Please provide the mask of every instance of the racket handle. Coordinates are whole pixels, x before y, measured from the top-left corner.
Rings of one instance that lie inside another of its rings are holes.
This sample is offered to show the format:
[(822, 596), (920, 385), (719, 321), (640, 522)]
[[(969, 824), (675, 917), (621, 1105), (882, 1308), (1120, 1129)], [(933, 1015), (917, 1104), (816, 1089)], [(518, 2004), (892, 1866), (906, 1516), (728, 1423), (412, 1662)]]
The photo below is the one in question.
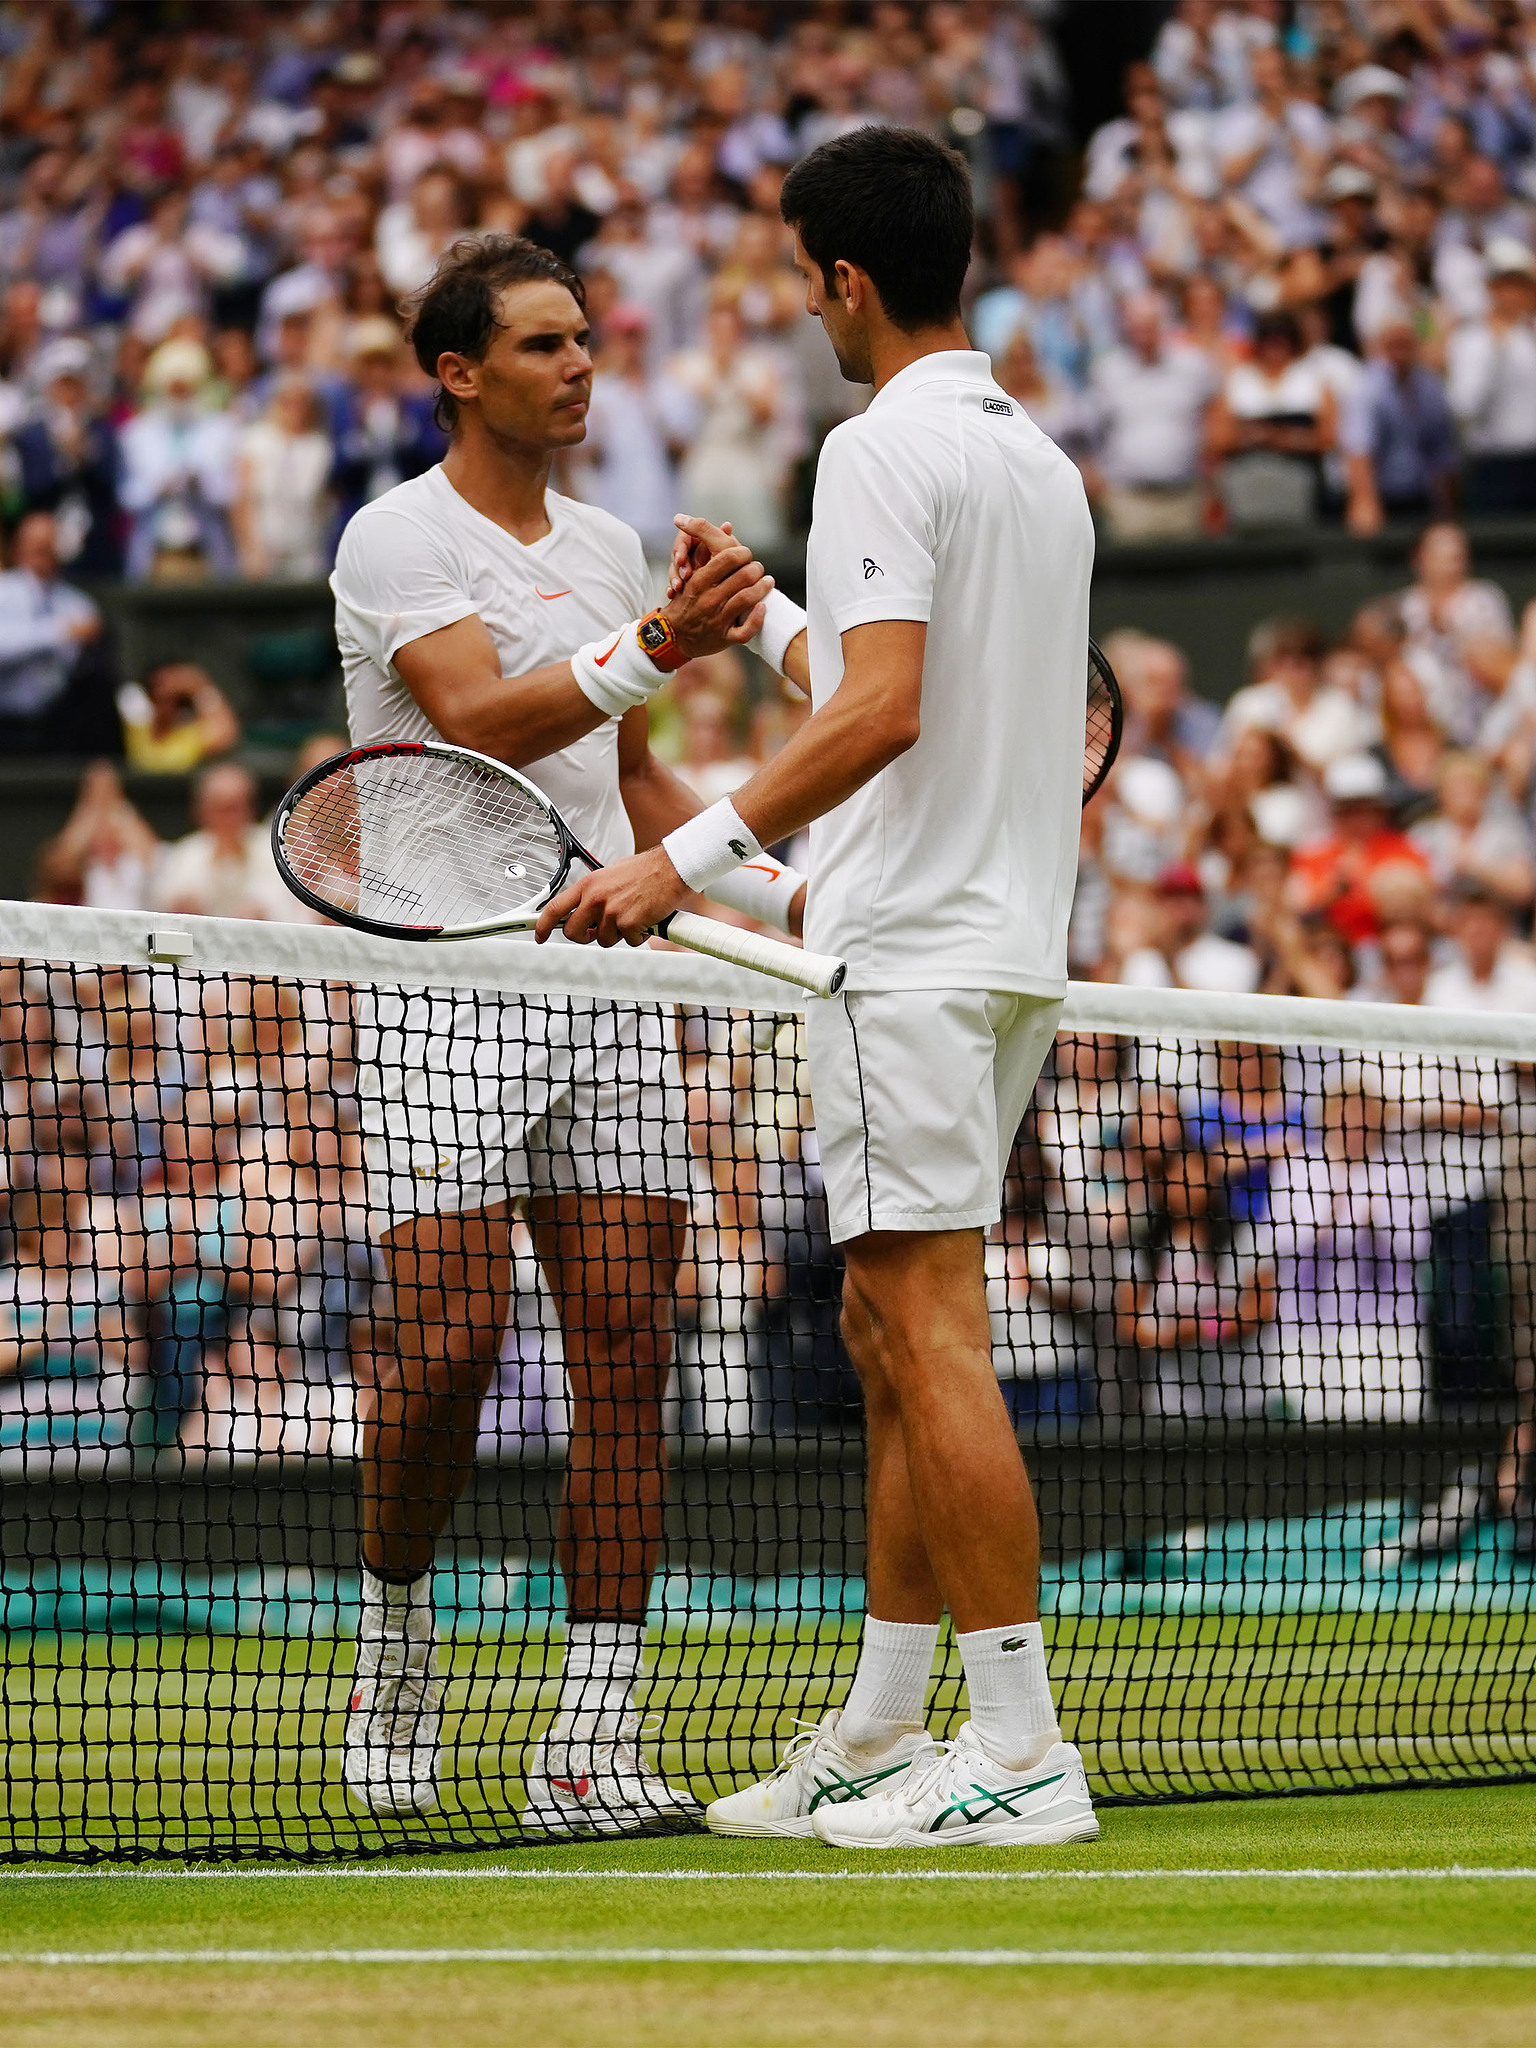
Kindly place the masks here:
[(658, 932), (674, 943), (713, 958), (749, 968), (799, 986), (818, 996), (828, 997), (841, 989), (846, 973), (846, 961), (791, 946), (779, 940), (691, 912), (679, 911), (658, 925)]

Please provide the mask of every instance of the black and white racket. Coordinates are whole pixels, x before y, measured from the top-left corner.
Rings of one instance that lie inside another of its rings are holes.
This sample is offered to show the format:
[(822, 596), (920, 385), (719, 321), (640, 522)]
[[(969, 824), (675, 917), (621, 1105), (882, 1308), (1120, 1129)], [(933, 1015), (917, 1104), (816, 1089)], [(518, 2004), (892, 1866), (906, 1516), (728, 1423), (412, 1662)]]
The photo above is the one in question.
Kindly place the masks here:
[(1103, 785), (1118, 754), (1123, 732), (1123, 705), (1119, 684), (1107, 660), (1098, 646), (1090, 639), (1088, 643), (1088, 679), (1082, 803), (1085, 807)]
[[(488, 756), (440, 742), (397, 742), (365, 746), (330, 758), (301, 779), (282, 800), (274, 818), (271, 844), (284, 883), (299, 899), (335, 921), (379, 936), (420, 940), (454, 940), (531, 929), (544, 906), (565, 887), (578, 860), (594, 872), (603, 865), (582, 847), (558, 812), (527, 777)], [(691, 950), (768, 974), (826, 997), (840, 989), (847, 970), (844, 962), (681, 910), (663, 921), (657, 932)]]

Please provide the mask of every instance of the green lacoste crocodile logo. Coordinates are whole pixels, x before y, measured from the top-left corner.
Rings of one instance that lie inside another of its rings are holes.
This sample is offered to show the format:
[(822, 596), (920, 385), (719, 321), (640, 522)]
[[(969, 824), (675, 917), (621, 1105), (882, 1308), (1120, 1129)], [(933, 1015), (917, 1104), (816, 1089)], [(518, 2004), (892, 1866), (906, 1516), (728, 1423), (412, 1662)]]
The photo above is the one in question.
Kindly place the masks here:
[[(1063, 1772), (1050, 1777), (994, 1792), (972, 1782), (970, 1794), (953, 1802), (938, 1813), (928, 1827), (927, 1832), (940, 1832), (954, 1816), (962, 1826), (998, 1814), (1011, 1818), (1018, 1817), (1014, 1802), (1034, 1792), (1061, 1782), (1067, 1774)], [(974, 1814), (969, 1809), (979, 1804), (981, 1811)]]
[(814, 1811), (820, 1803), (844, 1803), (862, 1798), (869, 1788), (908, 1769), (910, 1763), (905, 1762), (854, 1778), (835, 1778), (829, 1783), (819, 1786), (809, 1803), (807, 1811)]
[(1011, 1653), (1023, 1650), (1028, 1647), (1028, 1639), (1024, 1637), (1010, 1637), (1003, 1640), (999, 1646), (1002, 1653)]

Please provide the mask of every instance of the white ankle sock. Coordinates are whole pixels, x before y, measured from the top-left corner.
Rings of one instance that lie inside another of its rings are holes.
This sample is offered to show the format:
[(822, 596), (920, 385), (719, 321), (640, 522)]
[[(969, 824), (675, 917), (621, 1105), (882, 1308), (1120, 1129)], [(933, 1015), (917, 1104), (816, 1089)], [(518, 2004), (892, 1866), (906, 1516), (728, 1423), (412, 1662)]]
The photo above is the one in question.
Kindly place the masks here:
[(633, 1711), (633, 1696), (640, 1675), (645, 1631), (643, 1624), (612, 1620), (570, 1621), (567, 1626), (559, 1711), (561, 1716), (614, 1717)]
[(865, 1622), (860, 1657), (853, 1685), (842, 1711), (838, 1734), (845, 1746), (872, 1751), (884, 1750), (901, 1733), (925, 1725), (926, 1694), (937, 1641), (939, 1624), (896, 1624), (869, 1615)]
[(971, 1721), (987, 1753), (996, 1762), (1012, 1769), (1026, 1769), (1039, 1761), (1062, 1736), (1053, 1705), (1044, 1652), (1042, 1625), (1038, 1621), (956, 1634), (956, 1640), (965, 1670)]
[(431, 1568), (410, 1582), (382, 1581), (364, 1565), (361, 1572), (362, 1594), (359, 1636), (363, 1642), (382, 1643), (403, 1638), (412, 1642), (432, 1639), (434, 1631)]

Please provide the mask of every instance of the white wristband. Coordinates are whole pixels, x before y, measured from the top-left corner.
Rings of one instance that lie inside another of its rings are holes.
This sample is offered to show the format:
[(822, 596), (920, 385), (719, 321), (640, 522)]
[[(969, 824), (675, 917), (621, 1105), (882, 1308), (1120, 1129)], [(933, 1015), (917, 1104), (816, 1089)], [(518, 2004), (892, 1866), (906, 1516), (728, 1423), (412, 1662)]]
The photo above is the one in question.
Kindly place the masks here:
[(668, 679), (667, 672), (658, 668), (640, 645), (637, 636), (639, 621), (630, 621), (617, 632), (580, 647), (571, 658), (572, 676), (583, 693), (610, 717), (620, 717), (633, 706), (645, 703)]
[(789, 933), (791, 905), (807, 878), (791, 867), (777, 861), (770, 854), (761, 853), (708, 886), (707, 893), (711, 899), (758, 921)]
[(807, 613), (775, 587), (765, 602), (765, 616), (763, 626), (749, 645), (776, 673), (784, 674), (784, 660), (790, 645), (807, 625)]
[(758, 859), (763, 849), (738, 816), (730, 800), (724, 798), (667, 835), (661, 843), (678, 874), (688, 887), (701, 892), (746, 861)]

